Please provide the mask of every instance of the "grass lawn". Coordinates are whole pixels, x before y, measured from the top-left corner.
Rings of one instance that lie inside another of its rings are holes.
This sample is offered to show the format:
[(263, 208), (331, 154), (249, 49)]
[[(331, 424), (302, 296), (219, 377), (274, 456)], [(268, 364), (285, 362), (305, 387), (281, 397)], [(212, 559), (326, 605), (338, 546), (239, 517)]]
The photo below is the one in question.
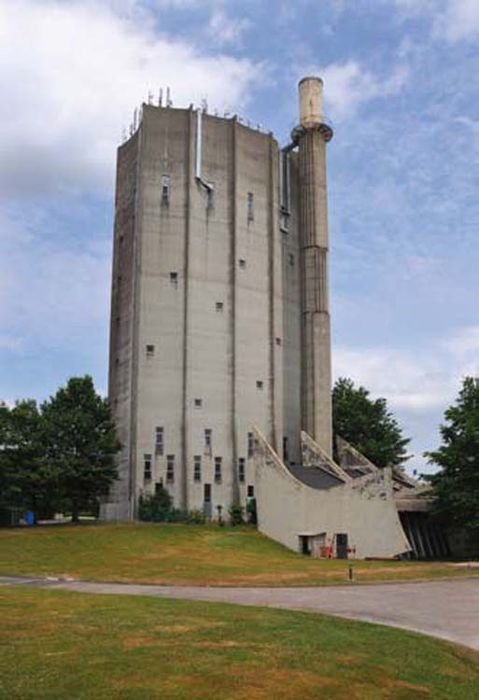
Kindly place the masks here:
[(304, 613), (208, 603), (196, 603), (141, 597), (107, 596), (3, 586), (0, 590), (1, 619), (0, 636), (0, 698), (12, 700), (210, 700), (217, 697), (226, 700), (303, 700), (327, 698), (408, 700), (412, 698), (474, 700), (479, 686), (479, 667), (471, 654), (453, 645), (416, 634), (379, 626)]
[[(55, 526), (26, 529), (0, 529), (0, 573), (11, 574), (65, 576), (95, 581), (126, 581), (150, 583), (213, 585), (317, 585), (346, 583), (349, 562), (338, 560), (313, 560), (290, 551), (255, 531), (245, 527), (239, 528), (166, 524), (155, 525), (145, 524), (102, 524), (78, 526)], [(357, 582), (381, 581), (468, 575), (470, 571), (459, 570), (448, 563), (436, 562), (358, 561), (354, 563)]]

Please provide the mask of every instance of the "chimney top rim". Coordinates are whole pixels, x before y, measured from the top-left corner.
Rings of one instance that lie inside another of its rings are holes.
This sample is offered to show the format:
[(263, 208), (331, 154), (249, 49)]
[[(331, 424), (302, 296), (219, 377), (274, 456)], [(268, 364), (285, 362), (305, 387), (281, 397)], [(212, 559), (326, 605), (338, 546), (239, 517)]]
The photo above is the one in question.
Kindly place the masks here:
[(305, 76), (298, 82), (298, 86), (307, 81), (316, 81), (322, 84), (321, 85), (325, 84), (324, 83), (322, 78), (318, 76), (315, 76), (311, 75), (309, 76)]

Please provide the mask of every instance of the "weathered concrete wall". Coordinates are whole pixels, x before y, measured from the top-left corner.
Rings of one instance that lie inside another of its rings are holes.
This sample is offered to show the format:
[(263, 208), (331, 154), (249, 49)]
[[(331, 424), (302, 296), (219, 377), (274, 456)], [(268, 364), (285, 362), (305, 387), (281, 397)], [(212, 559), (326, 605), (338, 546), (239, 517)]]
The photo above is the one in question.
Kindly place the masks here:
[(257, 442), (256, 461), (256, 492), (259, 530), (266, 535), (295, 551), (299, 551), (299, 534), (307, 532), (319, 534), (325, 532), (328, 539), (338, 533), (347, 533), (349, 547), (355, 547), (357, 557), (391, 557), (409, 550), (409, 543), (403, 532), (393, 499), (391, 471), (386, 469), (329, 489), (318, 490), (305, 485), (292, 475), (260, 434), (256, 433)]
[[(248, 486), (254, 487), (254, 464), (247, 438), (254, 424), (259, 425), (273, 444), (283, 444), (283, 247), (279, 221), (279, 148), (272, 136), (240, 125), (236, 120), (201, 115), (201, 178), (212, 188), (211, 192), (196, 178), (197, 112), (144, 106), (141, 124), (136, 134), (119, 151), (116, 229), (126, 229), (123, 199), (128, 202), (129, 239), (124, 236), (121, 251), (115, 242), (114, 282), (121, 266), (129, 271), (122, 275), (122, 293), (113, 288), (112, 313), (129, 332), (120, 338), (112, 332), (110, 396), (114, 402), (125, 385), (122, 409), (119, 402), (115, 414), (124, 446), (121, 460), (120, 481), (110, 500), (122, 500), (122, 508), (111, 505), (103, 510), (109, 517), (134, 517), (134, 510), (123, 507), (127, 491), (135, 502), (141, 492), (153, 492), (156, 483), (164, 483), (179, 508), (203, 508), (205, 483), (211, 486), (213, 516), (219, 504), (225, 511), (233, 500), (246, 500)], [(194, 480), (194, 458), (201, 459), (201, 480)], [(163, 450), (156, 449), (156, 428), (163, 429)], [(221, 482), (215, 479), (215, 458), (221, 458)], [(239, 482), (238, 465), (240, 458), (245, 464), (245, 481)], [(145, 459), (151, 454), (151, 478), (145, 479)], [(174, 480), (168, 479), (168, 459), (174, 458)], [(170, 185), (167, 202), (161, 195), (165, 177)], [(205, 445), (205, 430), (211, 430), (211, 450)], [(118, 362), (125, 367), (124, 373), (112, 372)]]

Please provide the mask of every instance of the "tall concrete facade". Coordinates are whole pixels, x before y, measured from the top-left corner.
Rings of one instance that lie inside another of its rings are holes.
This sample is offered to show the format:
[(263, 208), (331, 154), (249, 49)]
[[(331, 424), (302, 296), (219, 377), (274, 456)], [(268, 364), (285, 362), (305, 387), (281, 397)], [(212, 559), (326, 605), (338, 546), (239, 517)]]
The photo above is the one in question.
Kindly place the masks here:
[(304, 429), (329, 453), (331, 449), (330, 340), (327, 281), (326, 143), (333, 134), (322, 118), (322, 81), (308, 78), (300, 83), (300, 125), (293, 131), (292, 143), (282, 150), (272, 135), (246, 127), (236, 119), (219, 118), (197, 110), (144, 105), (138, 130), (118, 149), (111, 314), (109, 397), (123, 447), (119, 459), (119, 479), (103, 507), (104, 518), (134, 519), (140, 493), (153, 493), (158, 483), (168, 488), (178, 508), (203, 510), (207, 516), (215, 517), (219, 509), (255, 496), (254, 430), (259, 430), (273, 450), (288, 464), (301, 463), (300, 434)]

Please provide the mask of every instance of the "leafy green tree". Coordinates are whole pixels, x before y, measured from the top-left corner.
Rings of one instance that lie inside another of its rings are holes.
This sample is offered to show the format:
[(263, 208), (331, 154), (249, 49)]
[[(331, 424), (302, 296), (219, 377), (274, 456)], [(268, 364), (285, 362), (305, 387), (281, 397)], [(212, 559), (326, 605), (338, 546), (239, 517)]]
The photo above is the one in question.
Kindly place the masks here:
[(4, 405), (0, 406), (0, 502), (3, 509), (29, 509), (40, 515), (46, 515), (58, 506), (58, 473), (46, 460), (46, 445), (43, 419), (34, 400), (22, 400), (10, 409)]
[(339, 378), (334, 386), (332, 394), (333, 412), (333, 427), (334, 433), (342, 437), (378, 467), (397, 466), (403, 463), (408, 457), (406, 447), (411, 440), (404, 437), (401, 428), (388, 409), (386, 400), (382, 398), (374, 400), (370, 398), (370, 392), (362, 386), (356, 387), (351, 379), (345, 378)]
[(108, 401), (97, 394), (91, 376), (70, 378), (65, 388), (60, 388), (55, 395), (41, 405), (41, 409), (45, 432), (47, 449), (47, 461), (51, 469), (58, 473), (58, 488), (62, 497), (71, 510), (73, 522), (78, 521), (81, 510), (96, 510), (100, 497), (106, 495), (117, 476), (115, 456), (120, 448), (114, 425), (111, 419)]
[(442, 515), (449, 526), (465, 528), (475, 537), (479, 537), (479, 377), (466, 377), (455, 403), (444, 412), (445, 422), (440, 428), (442, 444), (437, 451), (426, 453), (430, 463), (438, 465), (441, 470), (428, 478), (433, 487), (436, 498), (435, 510)]

